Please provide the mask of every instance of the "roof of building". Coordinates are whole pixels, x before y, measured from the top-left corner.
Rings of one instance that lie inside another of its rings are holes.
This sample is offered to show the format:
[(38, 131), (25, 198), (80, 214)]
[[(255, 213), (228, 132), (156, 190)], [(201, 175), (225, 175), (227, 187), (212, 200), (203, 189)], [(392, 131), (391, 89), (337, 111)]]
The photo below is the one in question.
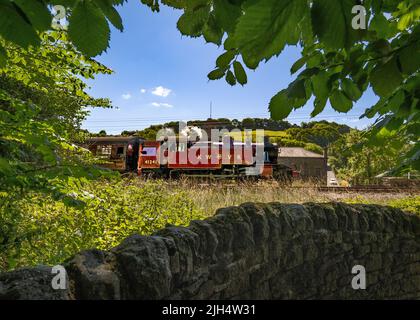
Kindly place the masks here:
[(102, 137), (92, 137), (88, 139), (87, 139), (86, 143), (89, 144), (103, 144), (107, 143), (111, 144), (116, 143), (125, 143), (137, 138), (139, 137), (129, 136), (104, 136)]
[(324, 156), (311, 151), (305, 150), (304, 148), (298, 147), (280, 147), (279, 150), (279, 157), (303, 158), (323, 158)]

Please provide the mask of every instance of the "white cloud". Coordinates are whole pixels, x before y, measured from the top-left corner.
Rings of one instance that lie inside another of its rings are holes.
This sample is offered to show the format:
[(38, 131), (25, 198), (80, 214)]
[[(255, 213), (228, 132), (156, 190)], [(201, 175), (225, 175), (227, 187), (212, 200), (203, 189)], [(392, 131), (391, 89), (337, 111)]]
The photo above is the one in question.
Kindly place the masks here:
[(146, 93), (146, 89), (143, 88), (139, 91), (143, 94)]
[(166, 97), (170, 94), (172, 90), (167, 88), (161, 87), (163, 86), (159, 86), (155, 88), (154, 88), (152, 92), (152, 94), (158, 96), (162, 97)]
[(151, 106), (157, 107), (172, 108), (173, 106), (173, 105), (166, 103), (162, 103), (154, 102), (150, 104), (153, 105)]
[(130, 97), (132, 97), (130, 93), (125, 93), (127, 94), (123, 94), (122, 97), (124, 100), (128, 100), (132, 98)]

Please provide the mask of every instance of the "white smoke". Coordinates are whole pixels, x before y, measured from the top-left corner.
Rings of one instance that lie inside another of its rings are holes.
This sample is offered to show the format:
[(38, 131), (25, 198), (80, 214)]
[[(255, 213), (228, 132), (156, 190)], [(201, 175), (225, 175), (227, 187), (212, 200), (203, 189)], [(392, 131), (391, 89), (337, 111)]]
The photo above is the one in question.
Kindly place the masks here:
[(189, 141), (190, 139), (195, 140), (197, 136), (198, 137), (201, 139), (203, 136), (203, 134), (202, 129), (196, 126), (187, 126), (180, 131), (180, 135), (186, 137)]

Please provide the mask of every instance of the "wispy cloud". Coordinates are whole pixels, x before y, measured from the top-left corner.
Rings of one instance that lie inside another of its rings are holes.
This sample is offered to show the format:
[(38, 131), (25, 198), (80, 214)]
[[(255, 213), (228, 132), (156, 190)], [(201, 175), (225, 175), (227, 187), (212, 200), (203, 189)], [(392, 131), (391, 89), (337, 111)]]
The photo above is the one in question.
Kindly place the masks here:
[(152, 94), (158, 96), (163, 97), (167, 97), (172, 91), (171, 89), (165, 88), (161, 86), (160, 86), (153, 88)]
[(155, 107), (158, 107), (171, 108), (174, 106), (172, 105), (167, 103), (163, 103), (153, 102), (150, 104)]
[(141, 90), (140, 88), (140, 92), (143, 94), (146, 93), (146, 89), (142, 88)]
[(124, 100), (128, 100), (132, 98), (130, 97), (132, 97), (130, 93), (125, 93), (127, 94), (123, 94), (122, 97)]

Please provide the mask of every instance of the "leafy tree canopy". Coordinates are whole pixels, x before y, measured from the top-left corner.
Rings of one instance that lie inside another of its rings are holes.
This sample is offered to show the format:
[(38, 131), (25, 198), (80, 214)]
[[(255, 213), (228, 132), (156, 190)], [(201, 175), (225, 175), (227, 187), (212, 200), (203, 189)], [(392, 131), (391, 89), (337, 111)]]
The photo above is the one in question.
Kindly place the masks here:
[(355, 185), (360, 184), (367, 184), (377, 182), (376, 176), (385, 172), (389, 172), (398, 164), (402, 152), (409, 148), (407, 137), (401, 136), (394, 133), (382, 131), (381, 135), (374, 137), (379, 140), (377, 145), (366, 145), (367, 138), (364, 132), (352, 129), (348, 134), (343, 135), (330, 146), (330, 150), (329, 162), (335, 171), (339, 178), (346, 180)]
[(86, 58), (69, 43), (65, 33), (53, 31), (40, 35), (42, 46), (25, 49), (0, 39), (0, 44), (7, 48), (7, 64), (0, 69), (0, 200), (9, 195), (18, 196), (18, 191), (32, 190), (52, 192), (61, 197), (73, 187), (70, 179), (89, 176), (99, 176), (103, 173), (85, 164), (91, 164), (88, 154), (70, 143), (79, 137), (79, 128), (87, 113), (86, 108), (94, 106), (109, 107), (111, 102), (107, 99), (94, 99), (85, 92), (86, 86), (82, 78), (92, 78), (99, 73), (110, 74), (111, 70), (92, 59)]
[[(419, 55), (420, 51), (420, 0), (414, 0), (190, 0), (140, 0), (154, 11), (158, 11), (161, 3), (184, 11), (176, 25), (182, 34), (193, 37), (203, 37), (207, 41), (223, 47), (225, 51), (216, 61), (216, 68), (207, 75), (212, 81), (223, 77), (231, 85), (247, 83), (246, 68), (255, 69), (263, 62), (279, 55), (287, 45), (299, 45), (302, 49), (302, 57), (291, 66), (291, 74), (297, 74), (295, 80), (286, 88), (278, 92), (268, 104), (273, 119), (283, 119), (293, 111), (305, 105), (309, 99), (314, 98), (313, 117), (323, 111), (328, 101), (336, 111), (345, 113), (352, 109), (353, 105), (368, 88), (372, 87), (379, 99), (378, 103), (366, 110), (365, 117), (378, 117), (373, 132), (379, 134), (382, 129), (398, 133), (410, 137), (410, 147), (405, 156), (406, 161), (401, 166), (413, 165), (416, 169), (420, 167), (420, 144), (418, 140), (420, 125), (419, 101), (420, 97)], [(110, 24), (123, 31), (122, 19), (114, 8), (125, 0), (59, 0), (49, 1), (0, 0), (0, 10), (2, 18), (0, 25), (0, 36), (23, 47), (40, 45), (39, 32), (50, 29), (52, 16), (48, 6), (60, 4), (67, 8), (68, 36), (75, 46), (87, 56), (94, 56), (104, 51), (109, 46)], [(351, 10), (357, 5), (362, 5), (366, 10), (367, 29), (356, 29), (351, 26), (355, 15)], [(0, 47), (0, 61), (5, 62), (5, 49)]]

